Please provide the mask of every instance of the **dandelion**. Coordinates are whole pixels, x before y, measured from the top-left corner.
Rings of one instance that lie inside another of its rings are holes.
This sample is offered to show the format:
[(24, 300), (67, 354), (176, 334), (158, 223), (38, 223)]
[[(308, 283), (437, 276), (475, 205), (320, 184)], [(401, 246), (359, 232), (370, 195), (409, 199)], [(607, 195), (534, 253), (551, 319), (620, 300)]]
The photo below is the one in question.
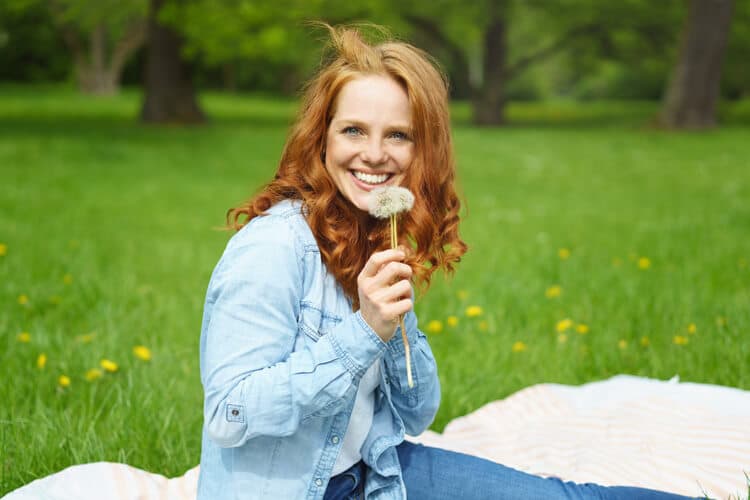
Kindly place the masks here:
[(84, 344), (89, 343), (95, 338), (96, 334), (95, 332), (89, 332), (91, 333), (79, 335), (76, 337), (76, 341)]
[(649, 258), (645, 257), (640, 257), (638, 260), (637, 264), (639, 269), (645, 270), (650, 268), (651, 266), (651, 261)]
[(28, 295), (22, 294), (20, 295), (19, 295), (17, 300), (19, 305), (27, 305), (29, 301)]
[(559, 343), (563, 343), (567, 342), (568, 338), (568, 335), (564, 333), (562, 333), (558, 335), (558, 341)]
[(488, 327), (488, 322), (483, 320), (483, 321), (480, 322), (478, 326), (480, 331), (487, 331)]
[(27, 332), (21, 332), (17, 334), (17, 341), (24, 343), (28, 343), (31, 339), (31, 335)]
[(73, 283), (73, 276), (70, 274), (65, 274), (63, 277), (63, 282), (65, 285), (69, 285)]
[(459, 319), (457, 316), (451, 315), (446, 320), (446, 324), (447, 322), (448, 326), (453, 327), (457, 326)]
[(118, 365), (114, 362), (108, 359), (102, 359), (100, 362), (100, 366), (106, 371), (112, 373), (116, 372), (118, 369)]
[(627, 341), (623, 339), (620, 339), (618, 343), (618, 347), (620, 350), (624, 350), (627, 349), (628, 345)]
[(427, 327), (427, 331), (430, 333), (438, 334), (439, 333), (443, 330), (443, 324), (441, 321), (437, 320), (432, 320), (428, 322)]
[(548, 287), (545, 292), (545, 296), (548, 298), (555, 298), (560, 296), (562, 292), (561, 286), (557, 285), (553, 285), (553, 286)]
[(589, 329), (588, 325), (581, 323), (576, 326), (576, 330), (578, 334), (584, 335), (588, 333)]
[(673, 343), (676, 345), (685, 345), (689, 343), (689, 339), (687, 337), (679, 335), (675, 335), (673, 338)]
[(527, 350), (527, 346), (524, 342), (520, 341), (517, 341), (513, 344), (511, 349), (513, 353), (523, 352)]
[(46, 365), (47, 359), (46, 353), (42, 353), (38, 355), (37, 359), (36, 364), (39, 369), (43, 369)]
[(571, 319), (567, 318), (557, 322), (556, 327), (556, 331), (560, 333), (561, 333), (567, 330), (573, 326), (573, 322)]
[[(390, 232), (391, 248), (394, 249), (398, 246), (398, 235), (397, 224), (398, 214), (410, 210), (414, 203), (414, 196), (408, 189), (401, 187), (390, 186), (374, 189), (371, 193), (369, 200), (369, 213), (376, 218), (390, 220)], [(400, 315), (399, 320), (405, 352), (408, 385), (410, 388), (414, 386), (412, 375), (410, 349), (404, 324), (403, 315)]]
[(61, 388), (65, 388), (69, 387), (71, 382), (70, 378), (66, 375), (60, 375), (58, 378), (58, 384)]
[(2, 257), (6, 255), (7, 253), (7, 244), (3, 243), (0, 243), (0, 257)]
[(695, 334), (697, 330), (697, 328), (695, 324), (694, 323), (690, 323), (687, 328), (687, 332), (690, 334)]
[(457, 292), (457, 296), (459, 300), (463, 301), (467, 299), (468, 297), (468, 292), (465, 290), (458, 290)]
[(93, 368), (88, 370), (85, 375), (85, 379), (90, 382), (94, 381), (98, 379), (103, 375), (102, 371), (96, 368)]
[(147, 347), (140, 345), (133, 347), (133, 352), (136, 357), (144, 361), (150, 361), (152, 356), (151, 351)]
[(647, 347), (650, 345), (650, 341), (649, 337), (645, 336), (642, 336), (640, 340), (640, 345), (643, 347)]
[(570, 256), (570, 250), (566, 248), (560, 248), (558, 251), (558, 255), (561, 260), (567, 260)]
[(480, 316), (483, 314), (483, 310), (480, 306), (474, 305), (473, 305), (466, 308), (465, 313), (467, 317), (472, 318)]

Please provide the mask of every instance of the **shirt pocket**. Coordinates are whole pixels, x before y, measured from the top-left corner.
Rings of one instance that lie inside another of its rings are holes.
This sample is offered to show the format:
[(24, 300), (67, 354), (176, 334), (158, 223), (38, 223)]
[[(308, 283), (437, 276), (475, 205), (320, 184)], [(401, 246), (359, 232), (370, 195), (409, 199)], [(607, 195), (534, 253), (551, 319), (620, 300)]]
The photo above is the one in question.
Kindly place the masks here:
[(308, 303), (302, 302), (299, 323), (299, 329), (308, 337), (316, 342), (324, 335), (330, 332), (337, 325), (342, 321), (341, 317), (335, 314), (328, 312)]

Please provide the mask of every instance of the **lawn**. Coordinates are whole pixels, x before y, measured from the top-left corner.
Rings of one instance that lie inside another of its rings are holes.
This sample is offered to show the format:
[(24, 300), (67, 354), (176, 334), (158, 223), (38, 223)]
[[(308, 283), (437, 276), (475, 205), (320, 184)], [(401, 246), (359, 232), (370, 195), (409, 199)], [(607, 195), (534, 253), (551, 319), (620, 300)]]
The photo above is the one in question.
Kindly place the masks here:
[[(205, 127), (155, 127), (136, 124), (140, 95), (131, 91), (115, 98), (89, 99), (59, 87), (0, 87), (0, 394), (0, 494), (72, 464), (104, 460), (123, 462), (172, 477), (199, 463), (202, 396), (198, 370), (198, 341), (205, 287), (230, 233), (221, 229), (227, 209), (241, 202), (273, 174), (296, 103), (257, 96), (204, 95), (203, 104), (213, 120)], [(645, 126), (657, 107), (654, 103), (511, 104), (511, 128), (481, 130), (468, 125), (468, 107), (457, 103), (455, 135), (461, 193), (466, 201), (462, 235), (471, 248), (451, 280), (439, 278), (415, 306), (423, 329), (428, 332), (439, 364), (444, 399), (433, 429), (440, 431), (449, 420), (527, 386), (543, 382), (578, 384), (624, 373), (750, 388), (750, 164), (750, 107), (743, 103), (721, 109), (726, 126), (707, 133), (666, 133)]]

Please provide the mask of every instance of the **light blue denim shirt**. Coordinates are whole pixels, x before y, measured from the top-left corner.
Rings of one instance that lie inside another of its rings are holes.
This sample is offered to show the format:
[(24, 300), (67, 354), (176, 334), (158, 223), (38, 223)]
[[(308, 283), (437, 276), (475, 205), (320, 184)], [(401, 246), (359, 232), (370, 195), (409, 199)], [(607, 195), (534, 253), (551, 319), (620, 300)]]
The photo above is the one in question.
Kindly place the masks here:
[(205, 396), (201, 465), (198, 493), (199, 500), (234, 499), (322, 499), (345, 434), (361, 377), (372, 363), (380, 363), (382, 376), (375, 394), (375, 407), (372, 427), (360, 451), (368, 467), (365, 490), (367, 499), (402, 499), (406, 496), (395, 446), (403, 442), (404, 434), (417, 435), (431, 424), (439, 406), (440, 390), (434, 357), (424, 334), (417, 329), (416, 315), (411, 311), (404, 319), (411, 350), (414, 387), (408, 388), (403, 344), (399, 330), (387, 344), (366, 324), (322, 262), (318, 246), (302, 214), (299, 202), (284, 201), (271, 208), (266, 216), (257, 217), (231, 238), (211, 277), (206, 298), (200, 343), (200, 367)]

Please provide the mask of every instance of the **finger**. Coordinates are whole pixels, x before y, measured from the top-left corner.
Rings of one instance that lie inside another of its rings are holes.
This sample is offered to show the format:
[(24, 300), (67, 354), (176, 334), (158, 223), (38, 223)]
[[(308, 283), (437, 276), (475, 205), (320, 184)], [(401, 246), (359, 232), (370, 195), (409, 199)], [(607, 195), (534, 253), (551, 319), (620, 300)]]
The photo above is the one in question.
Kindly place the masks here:
[(412, 274), (412, 270), (411, 267), (400, 262), (390, 262), (380, 269), (376, 275), (370, 279), (373, 285), (379, 287), (386, 287), (392, 285), (393, 283), (403, 279), (407, 280), (411, 278)]
[(411, 299), (412, 295), (412, 288), (410, 282), (407, 280), (401, 280), (388, 287), (383, 289), (379, 295), (378, 299), (384, 303), (389, 304), (397, 302), (403, 299)]
[(370, 277), (375, 276), (382, 267), (392, 261), (403, 261), (405, 257), (405, 253), (403, 251), (396, 249), (387, 250), (373, 253), (360, 273), (366, 277)]

